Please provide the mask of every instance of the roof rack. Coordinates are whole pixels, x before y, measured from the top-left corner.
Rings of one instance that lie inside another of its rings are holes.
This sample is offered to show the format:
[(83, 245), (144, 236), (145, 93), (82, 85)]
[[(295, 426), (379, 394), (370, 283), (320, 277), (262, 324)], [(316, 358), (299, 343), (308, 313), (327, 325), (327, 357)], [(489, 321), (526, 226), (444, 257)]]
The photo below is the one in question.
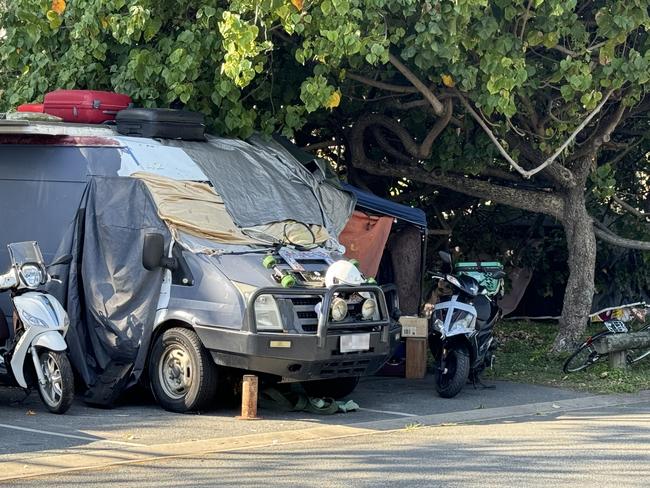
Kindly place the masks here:
[(115, 131), (111, 126), (105, 125), (87, 125), (57, 122), (39, 121), (17, 120), (0, 120), (0, 135), (4, 134), (21, 135), (40, 135), (63, 136), (113, 136), (117, 135)]

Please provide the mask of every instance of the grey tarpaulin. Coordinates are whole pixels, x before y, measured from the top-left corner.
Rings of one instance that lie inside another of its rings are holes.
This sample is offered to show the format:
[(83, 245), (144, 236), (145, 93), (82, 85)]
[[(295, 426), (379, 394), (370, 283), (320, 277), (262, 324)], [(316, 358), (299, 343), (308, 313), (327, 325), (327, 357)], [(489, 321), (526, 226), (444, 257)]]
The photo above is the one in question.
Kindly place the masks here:
[(356, 199), (353, 193), (343, 190), (329, 181), (327, 171), (322, 161), (312, 160), (314, 164), (306, 167), (303, 162), (299, 161), (288, 149), (274, 139), (267, 140), (258, 135), (254, 135), (248, 140), (251, 144), (274, 154), (280, 159), (294, 166), (298, 165), (309, 172), (310, 177), (306, 178), (319, 200), (327, 220), (326, 227), (330, 234), (337, 238), (349, 220), (355, 207)]
[(327, 183), (320, 174), (312, 173), (279, 144), (273, 141), (267, 141), (255, 135), (249, 142), (233, 139), (209, 137), (207, 143), (170, 140), (160, 141), (165, 144), (181, 148), (193, 159), (206, 175), (217, 191), (223, 198), (228, 211), (238, 227), (245, 228), (289, 220), (324, 226), (335, 236), (342, 230), (354, 207), (355, 201), (351, 195)]
[(133, 178), (111, 177), (93, 177), (88, 183), (75, 221), (66, 234), (57, 255), (69, 254), (73, 256), (67, 275), (56, 269), (57, 274), (66, 277), (59, 290), (52, 290), (61, 300), (70, 316), (70, 327), (66, 338), (72, 363), (89, 389), (85, 398), (91, 403), (110, 406), (124, 388), (137, 381), (144, 368), (163, 277), (163, 269), (148, 271), (142, 266), (142, 250), (144, 234), (154, 232), (163, 234), (168, 247), (171, 238), (168, 229), (158, 216), (152, 198), (143, 182)]

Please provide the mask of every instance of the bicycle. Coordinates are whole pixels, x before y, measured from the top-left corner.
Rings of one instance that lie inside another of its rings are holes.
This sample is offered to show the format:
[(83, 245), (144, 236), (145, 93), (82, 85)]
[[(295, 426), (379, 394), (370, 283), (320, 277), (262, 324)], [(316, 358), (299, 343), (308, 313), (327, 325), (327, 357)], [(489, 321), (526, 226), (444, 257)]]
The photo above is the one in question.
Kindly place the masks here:
[[(650, 324), (646, 324), (645, 320), (647, 308), (636, 308), (632, 309), (632, 313), (635, 319), (640, 321), (644, 324), (640, 329), (632, 330), (621, 320), (608, 320), (604, 321), (604, 325), (607, 330), (598, 333), (586, 339), (573, 353), (565, 362), (563, 366), (564, 373), (569, 373), (581, 371), (600, 361), (608, 359), (609, 353), (599, 354), (593, 344), (606, 335), (644, 331), (650, 329)], [(633, 350), (629, 350), (626, 355), (627, 363), (632, 364), (642, 360), (650, 355), (650, 350), (639, 352)]]

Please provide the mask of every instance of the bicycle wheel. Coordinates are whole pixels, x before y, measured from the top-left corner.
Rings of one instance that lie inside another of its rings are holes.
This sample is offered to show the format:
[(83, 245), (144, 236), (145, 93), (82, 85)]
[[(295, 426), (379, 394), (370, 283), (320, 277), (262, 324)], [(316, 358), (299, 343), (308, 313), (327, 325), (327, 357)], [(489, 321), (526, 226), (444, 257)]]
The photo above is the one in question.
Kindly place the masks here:
[[(628, 350), (626, 356), (628, 363), (631, 364), (635, 363), (649, 356), (650, 356), (650, 349), (648, 350)], [(650, 324), (647, 324), (633, 332), (638, 332), (645, 331), (650, 329)]]
[(578, 372), (585, 369), (599, 361), (608, 357), (608, 354), (599, 354), (593, 346), (594, 341), (606, 335), (613, 334), (609, 331), (604, 331), (590, 337), (578, 347), (575, 351), (565, 362), (563, 366), (564, 373)]

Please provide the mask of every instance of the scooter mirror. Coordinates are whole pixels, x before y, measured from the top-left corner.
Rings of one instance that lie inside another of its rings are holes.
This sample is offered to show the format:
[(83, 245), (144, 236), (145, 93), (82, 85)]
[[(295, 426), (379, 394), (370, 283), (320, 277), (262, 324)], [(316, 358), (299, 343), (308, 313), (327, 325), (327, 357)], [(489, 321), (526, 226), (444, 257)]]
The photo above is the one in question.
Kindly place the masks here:
[(161, 266), (161, 262), (164, 256), (164, 238), (162, 234), (156, 233), (147, 233), (144, 238), (142, 260), (143, 267), (148, 270), (152, 270)]
[(443, 262), (444, 263), (450, 265), (452, 264), (452, 259), (450, 254), (444, 251), (439, 251), (439, 255)]

